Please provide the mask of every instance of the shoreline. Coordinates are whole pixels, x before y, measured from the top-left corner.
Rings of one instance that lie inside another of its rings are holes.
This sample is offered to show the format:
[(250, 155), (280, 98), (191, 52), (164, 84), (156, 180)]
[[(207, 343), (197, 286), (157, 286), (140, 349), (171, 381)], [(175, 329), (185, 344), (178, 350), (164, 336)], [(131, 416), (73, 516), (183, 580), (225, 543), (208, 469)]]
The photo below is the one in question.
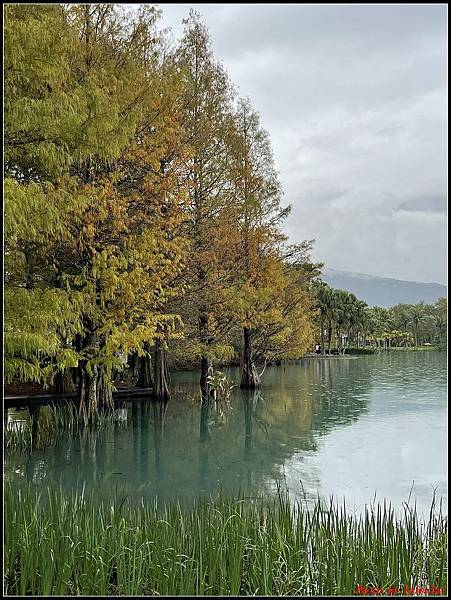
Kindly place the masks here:
[(331, 354), (332, 355), (327, 354), (321, 355), (323, 354), (310, 353), (305, 355), (299, 360), (308, 359), (342, 359), (344, 358), (349, 359), (353, 359), (358, 358), (358, 355), (348, 354), (341, 355)]

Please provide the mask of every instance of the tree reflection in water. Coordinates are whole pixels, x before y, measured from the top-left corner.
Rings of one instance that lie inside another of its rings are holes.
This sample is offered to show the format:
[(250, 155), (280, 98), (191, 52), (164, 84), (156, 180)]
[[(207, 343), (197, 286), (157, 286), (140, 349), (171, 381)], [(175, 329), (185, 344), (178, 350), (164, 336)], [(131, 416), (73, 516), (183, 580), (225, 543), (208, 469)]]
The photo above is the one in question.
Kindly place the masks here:
[(296, 452), (310, 453), (316, 451), (318, 435), (324, 435), (338, 424), (355, 420), (366, 408), (367, 393), (371, 383), (371, 371), (344, 360), (335, 362), (325, 360), (281, 367), (268, 367), (261, 390), (249, 391), (233, 388), (228, 406), (211, 401), (198, 402), (197, 374), (184, 373), (181, 382), (174, 381), (172, 400), (164, 402), (147, 399), (128, 403), (128, 422), (100, 432), (88, 431), (72, 436), (64, 436), (51, 447), (32, 451), (28, 456), (10, 455), (7, 462), (7, 478), (18, 480), (23, 477), (32, 482), (39, 468), (39, 479), (50, 485), (62, 485), (67, 488), (94, 487), (100, 496), (108, 497), (119, 487), (131, 497), (191, 497), (201, 494), (215, 493), (219, 489), (232, 493), (244, 490), (253, 495), (268, 492), (274, 482), (283, 480), (285, 464)]

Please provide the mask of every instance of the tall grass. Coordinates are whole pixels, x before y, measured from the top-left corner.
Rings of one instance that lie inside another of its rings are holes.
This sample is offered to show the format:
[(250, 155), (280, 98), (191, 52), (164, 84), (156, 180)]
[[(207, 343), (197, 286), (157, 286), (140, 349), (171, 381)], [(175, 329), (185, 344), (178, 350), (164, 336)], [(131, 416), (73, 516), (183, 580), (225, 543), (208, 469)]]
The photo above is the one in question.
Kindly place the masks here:
[(191, 506), (183, 508), (177, 503), (132, 506), (126, 499), (117, 498), (110, 504), (99, 504), (82, 492), (67, 496), (62, 491), (49, 490), (39, 493), (33, 488), (16, 489), (7, 483), (5, 487), (5, 592), (10, 595), (350, 595), (358, 585), (382, 588), (412, 586), (447, 587), (447, 520), (433, 504), (427, 523), (420, 523), (415, 511), (407, 506), (402, 517), (396, 518), (393, 509), (385, 504), (370, 507), (360, 516), (348, 513), (344, 507), (318, 502), (309, 510), (301, 503), (293, 507), (282, 494), (272, 501), (236, 499), (196, 500)]

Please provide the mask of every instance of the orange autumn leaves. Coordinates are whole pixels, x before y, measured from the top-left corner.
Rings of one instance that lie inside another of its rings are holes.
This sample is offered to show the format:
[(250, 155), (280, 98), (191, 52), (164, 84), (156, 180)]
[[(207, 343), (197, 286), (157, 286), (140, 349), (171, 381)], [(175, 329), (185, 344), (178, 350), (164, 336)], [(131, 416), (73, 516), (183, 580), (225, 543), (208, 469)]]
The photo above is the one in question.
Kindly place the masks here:
[[(256, 338), (262, 337), (273, 355), (287, 356), (302, 350), (310, 334), (309, 283), (295, 278), (283, 259), (287, 241), (279, 226), (289, 210), (281, 205), (282, 193), (268, 135), (249, 101), (236, 101), (232, 85), (224, 69), (213, 56), (208, 32), (197, 15), (191, 14), (179, 45), (172, 49), (164, 33), (158, 30), (157, 11), (146, 6), (125, 17), (116, 5), (9, 5), (5, 13), (5, 188), (6, 268), (5, 279), (8, 376), (50, 383), (57, 372), (78, 364), (89, 370), (92, 365), (113, 364), (119, 354), (142, 353), (157, 340), (163, 339), (175, 353), (181, 336), (191, 343), (192, 355), (231, 356), (241, 352), (241, 330), (248, 327)], [(21, 320), (20, 302), (41, 318)]]

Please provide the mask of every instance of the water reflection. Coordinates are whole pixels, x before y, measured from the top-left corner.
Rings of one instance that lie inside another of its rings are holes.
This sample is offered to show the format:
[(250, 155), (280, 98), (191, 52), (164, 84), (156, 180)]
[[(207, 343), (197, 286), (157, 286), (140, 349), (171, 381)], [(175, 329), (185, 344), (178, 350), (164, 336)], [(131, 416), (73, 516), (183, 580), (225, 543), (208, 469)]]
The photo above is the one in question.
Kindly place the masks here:
[(207, 399), (202, 398), (201, 402), (200, 415), (200, 442), (206, 442), (210, 437), (209, 419), (209, 415), (211, 407), (211, 401)]
[[(174, 376), (172, 401), (161, 402), (145, 399), (128, 403), (126, 421), (100, 433), (85, 431), (76, 436), (59, 438), (52, 447), (6, 456), (5, 477), (15, 481), (25, 480), (40, 485), (60, 485), (68, 489), (84, 485), (95, 490), (98, 497), (108, 497), (119, 488), (131, 498), (189, 498), (221, 491), (253, 495), (273, 493), (280, 481), (287, 485), (292, 496), (340, 493), (362, 499), (381, 489), (400, 501), (405, 500), (405, 488), (412, 471), (421, 498), (430, 482), (440, 484), (442, 494), (446, 471), (443, 455), (446, 442), (444, 434), (446, 407), (446, 357), (431, 352), (363, 357), (356, 359), (305, 360), (282, 367), (267, 367), (262, 390), (253, 392), (233, 389), (229, 407), (199, 401), (197, 373), (179, 373)], [(423, 445), (420, 450), (424, 458), (420, 462), (403, 435), (404, 428), (418, 427), (418, 418), (425, 428), (433, 422), (434, 444), (426, 434), (416, 437)], [(380, 466), (398, 463), (401, 452), (404, 477), (392, 481)], [(230, 369), (228, 376), (239, 382), (239, 371)], [(367, 496), (356, 494), (362, 488)]]
[(245, 427), (245, 433), (244, 456), (245, 460), (248, 461), (251, 459), (252, 443), (252, 436), (253, 414), (259, 398), (260, 394), (257, 390), (253, 392), (250, 391), (243, 394), (244, 421)]
[(161, 450), (161, 446), (164, 428), (164, 422), (168, 404), (167, 400), (158, 401), (152, 400), (152, 409), (154, 429), (154, 441), (155, 461), (155, 465), (157, 480), (161, 480), (164, 475), (163, 458), (164, 454)]

